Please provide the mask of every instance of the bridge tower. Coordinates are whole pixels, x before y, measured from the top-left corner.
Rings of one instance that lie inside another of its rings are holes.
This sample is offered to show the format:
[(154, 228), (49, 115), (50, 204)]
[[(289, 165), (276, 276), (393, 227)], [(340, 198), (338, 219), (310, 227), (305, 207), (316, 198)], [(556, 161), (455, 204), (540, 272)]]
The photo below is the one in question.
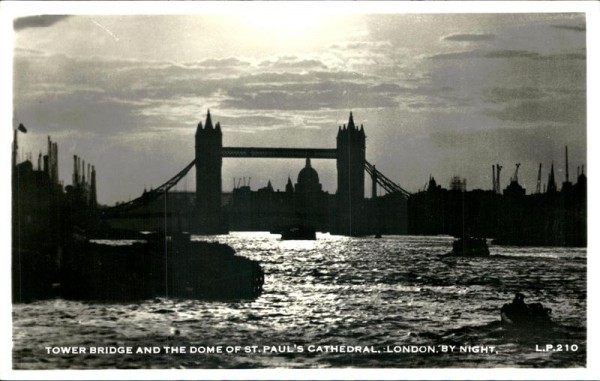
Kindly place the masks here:
[(364, 227), (360, 217), (363, 210), (364, 199), (365, 163), (366, 150), (365, 149), (365, 133), (362, 125), (358, 128), (354, 122), (352, 113), (350, 113), (348, 124), (339, 128), (337, 138), (337, 170), (338, 178), (337, 201), (337, 212), (336, 233), (346, 235), (358, 235), (363, 233)]
[(208, 110), (204, 127), (203, 128), (201, 121), (198, 125), (195, 137), (195, 156), (196, 178), (196, 212), (195, 221), (193, 232), (199, 234), (210, 234), (227, 233), (224, 223), (223, 215), (221, 205), (221, 195), (222, 185), (221, 180), (222, 158), (221, 154), (222, 148), (222, 132), (219, 122), (213, 127), (210, 112)]

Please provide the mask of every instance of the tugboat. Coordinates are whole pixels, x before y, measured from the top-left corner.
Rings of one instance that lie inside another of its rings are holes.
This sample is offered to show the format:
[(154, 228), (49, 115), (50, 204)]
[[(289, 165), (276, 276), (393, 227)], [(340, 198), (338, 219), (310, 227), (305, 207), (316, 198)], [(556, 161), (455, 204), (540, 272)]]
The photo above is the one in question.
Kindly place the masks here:
[(540, 303), (534, 303), (526, 304), (524, 301), (525, 296), (521, 293), (517, 292), (512, 302), (503, 305), (501, 309), (501, 321), (505, 324), (517, 327), (526, 327), (545, 326), (553, 323), (550, 316), (552, 311), (550, 308), (546, 308)]
[(295, 226), (290, 226), (286, 228), (281, 231), (281, 240), (316, 240), (316, 232), (315, 228), (309, 226), (299, 225), (293, 225)]
[(453, 256), (476, 257), (484, 257), (490, 255), (486, 240), (485, 238), (463, 237), (453, 242), (453, 250), (447, 255)]

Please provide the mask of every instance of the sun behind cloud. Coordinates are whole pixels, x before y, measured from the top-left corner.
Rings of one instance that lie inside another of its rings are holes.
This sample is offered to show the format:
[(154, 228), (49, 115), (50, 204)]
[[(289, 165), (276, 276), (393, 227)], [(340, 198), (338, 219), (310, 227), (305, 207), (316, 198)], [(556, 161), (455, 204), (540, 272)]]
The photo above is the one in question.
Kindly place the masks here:
[(300, 48), (324, 42), (341, 35), (346, 36), (351, 35), (353, 30), (358, 32), (355, 16), (334, 14), (330, 12), (319, 12), (315, 9), (286, 7), (278, 7), (265, 12), (260, 9), (237, 15), (232, 21), (234, 28), (243, 39), (262, 41), (269, 44), (280, 44), (289, 48)]

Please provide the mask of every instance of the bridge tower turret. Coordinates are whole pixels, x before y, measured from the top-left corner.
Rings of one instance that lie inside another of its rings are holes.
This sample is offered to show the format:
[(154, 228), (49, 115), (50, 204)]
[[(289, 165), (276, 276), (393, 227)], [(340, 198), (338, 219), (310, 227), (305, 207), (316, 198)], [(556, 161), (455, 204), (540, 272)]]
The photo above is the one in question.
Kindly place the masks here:
[(358, 128), (354, 122), (352, 112), (349, 117), (348, 125), (339, 128), (337, 138), (337, 168), (338, 178), (337, 201), (337, 214), (336, 233), (347, 235), (358, 235), (363, 233), (364, 227), (360, 219), (364, 203), (365, 159), (366, 155), (365, 142), (365, 133), (362, 125)]
[(197, 212), (195, 227), (193, 232), (199, 234), (209, 234), (226, 233), (221, 205), (221, 195), (222, 185), (221, 180), (222, 158), (222, 134), (220, 123), (213, 126), (209, 109), (207, 113), (205, 124), (199, 123), (196, 131), (195, 140), (196, 196), (196, 214)]

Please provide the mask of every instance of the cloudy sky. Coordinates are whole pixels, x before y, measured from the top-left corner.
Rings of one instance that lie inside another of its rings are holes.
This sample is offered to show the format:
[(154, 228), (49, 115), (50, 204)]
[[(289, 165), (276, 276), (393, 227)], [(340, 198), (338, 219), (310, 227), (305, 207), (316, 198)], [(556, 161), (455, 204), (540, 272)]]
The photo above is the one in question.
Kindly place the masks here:
[[(565, 144), (569, 146), (571, 173), (586, 160), (586, 76), (585, 15), (577, 14), (375, 14), (316, 12), (308, 6), (305, 11), (287, 12), (202, 13), (184, 16), (51, 16), (18, 18), (14, 22), (14, 123), (27, 125), (30, 133), (21, 136), (22, 146), (36, 157), (48, 134), (59, 144), (60, 177), (70, 184), (73, 153), (96, 165), (99, 182), (99, 201), (110, 204), (138, 196), (145, 187), (158, 186), (193, 160), (195, 127), (210, 108), (214, 121), (221, 121), (225, 146), (273, 146), (334, 148), (338, 126), (347, 121), (350, 110), (367, 133), (367, 160), (406, 189), (413, 192), (423, 187), (431, 173), (445, 187), (454, 174), (466, 178), (468, 188), (491, 188), (491, 164), (503, 164), (502, 187), (506, 186), (517, 162), (521, 163), (520, 180), (529, 192), (535, 189), (538, 163), (544, 163), (544, 182), (552, 160), (563, 181)], [(252, 188), (263, 187), (270, 178), (275, 188), (284, 189), (289, 174), (294, 182), (303, 160), (225, 159), (223, 171), (223, 190), (231, 190), (233, 177), (252, 177)], [(336, 191), (335, 162), (315, 159), (324, 188), (332, 194)], [(193, 173), (178, 185), (179, 190), (194, 190)]]

